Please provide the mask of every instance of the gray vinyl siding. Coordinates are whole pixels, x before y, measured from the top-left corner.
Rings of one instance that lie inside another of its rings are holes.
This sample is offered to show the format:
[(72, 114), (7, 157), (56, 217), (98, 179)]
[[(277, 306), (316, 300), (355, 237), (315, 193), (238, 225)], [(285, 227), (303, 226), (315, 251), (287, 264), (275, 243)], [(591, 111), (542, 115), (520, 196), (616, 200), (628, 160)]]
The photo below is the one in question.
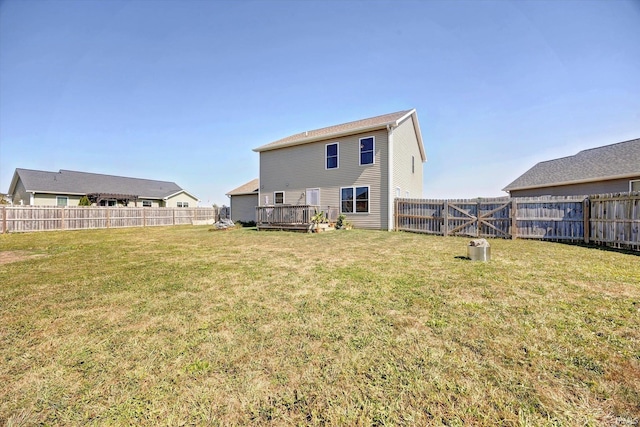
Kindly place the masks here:
[[(400, 197), (405, 198), (408, 190), (410, 198), (422, 198), (423, 188), (423, 165), (415, 129), (413, 118), (406, 120), (397, 128), (393, 131), (393, 186), (392, 191), (395, 198), (396, 188), (400, 188), (401, 192)], [(412, 173), (412, 155), (415, 160), (415, 172)]]
[(526, 197), (543, 196), (547, 195), (554, 196), (586, 195), (610, 193), (629, 192), (630, 181), (640, 179), (640, 175), (639, 177), (585, 183), (550, 187), (537, 188), (521, 190), (512, 190), (509, 194), (513, 197)]
[[(348, 219), (358, 228), (387, 229), (388, 142), (386, 129), (294, 146), (260, 153), (260, 205), (266, 205), (266, 195), (269, 199), (269, 204), (273, 204), (273, 191), (285, 191), (285, 204), (306, 204), (306, 189), (320, 188), (320, 209), (331, 207), (340, 208), (340, 191), (341, 187), (370, 186), (368, 214), (361, 213), (347, 214)], [(371, 136), (375, 136), (375, 164), (360, 166), (359, 139)], [(325, 165), (325, 144), (339, 142), (339, 168), (326, 170)]]
[(230, 199), (231, 214), (231, 218), (234, 222), (237, 221), (248, 222), (256, 220), (256, 207), (258, 204), (258, 194), (235, 195), (232, 195)]

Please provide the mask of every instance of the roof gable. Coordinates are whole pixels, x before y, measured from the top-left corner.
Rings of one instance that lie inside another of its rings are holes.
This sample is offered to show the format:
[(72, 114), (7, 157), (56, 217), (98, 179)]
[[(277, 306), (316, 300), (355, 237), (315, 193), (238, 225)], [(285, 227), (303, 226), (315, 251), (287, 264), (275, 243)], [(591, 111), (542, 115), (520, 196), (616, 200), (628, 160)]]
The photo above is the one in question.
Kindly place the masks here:
[(303, 132), (289, 136), (254, 149), (253, 151), (260, 152), (272, 150), (314, 142), (343, 136), (356, 134), (373, 130), (385, 128), (388, 126), (396, 127), (405, 120), (410, 117), (414, 117), (414, 123), (423, 163), (426, 159), (423, 143), (415, 109), (411, 109), (345, 123), (313, 130)]
[(538, 163), (503, 189), (503, 191), (508, 191), (532, 188), (553, 186), (629, 177), (640, 176), (640, 139), (632, 140), (581, 151), (575, 155)]
[(65, 170), (54, 172), (24, 169), (16, 169), (10, 190), (11, 193), (19, 177), (28, 192), (70, 194), (108, 193), (137, 195), (141, 198), (161, 199), (184, 190), (173, 182), (116, 176)]

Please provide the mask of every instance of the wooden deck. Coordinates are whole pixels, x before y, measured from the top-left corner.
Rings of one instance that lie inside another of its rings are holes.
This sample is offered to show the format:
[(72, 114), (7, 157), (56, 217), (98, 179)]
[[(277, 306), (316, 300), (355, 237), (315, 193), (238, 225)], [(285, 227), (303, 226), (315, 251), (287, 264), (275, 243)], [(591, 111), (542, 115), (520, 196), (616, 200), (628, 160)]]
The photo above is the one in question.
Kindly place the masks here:
[(260, 206), (256, 207), (256, 226), (258, 230), (279, 230), (305, 232), (312, 232), (314, 225), (312, 221), (313, 216), (318, 212), (324, 212), (328, 220), (335, 222), (338, 214), (337, 208), (328, 207), (323, 210), (320, 206), (310, 205), (271, 205), (269, 206)]

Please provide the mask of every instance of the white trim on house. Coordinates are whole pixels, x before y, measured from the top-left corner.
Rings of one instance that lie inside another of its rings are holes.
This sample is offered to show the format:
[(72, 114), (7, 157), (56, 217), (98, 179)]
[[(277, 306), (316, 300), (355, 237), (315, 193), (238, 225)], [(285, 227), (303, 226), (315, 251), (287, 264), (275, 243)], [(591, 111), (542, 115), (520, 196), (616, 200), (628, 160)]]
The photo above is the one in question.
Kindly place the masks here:
[[(273, 204), (276, 205), (280, 205), (280, 204), (284, 205), (285, 203), (285, 191), (274, 191), (273, 194)], [(280, 203), (278, 203), (277, 198), (277, 194), (280, 193), (282, 194), (282, 202)]]
[[(371, 210), (371, 187), (368, 185), (354, 185), (352, 186), (348, 186), (340, 187), (339, 201), (340, 207), (339, 205), (340, 213), (359, 215), (365, 215), (370, 214)], [(367, 212), (357, 212), (357, 188), (367, 188)], [(352, 191), (353, 200), (352, 211), (348, 212), (343, 211), (343, 206), (342, 191), (345, 189), (351, 189)]]
[[(339, 142), (333, 142), (325, 144), (325, 154), (324, 158), (325, 166), (325, 170), (328, 170), (339, 169), (340, 161), (340, 147)], [(328, 168), (328, 157), (329, 159), (328, 150), (328, 146), (330, 146), (331, 145), (336, 145), (336, 167), (332, 168)]]
[[(359, 165), (362, 166), (376, 165), (375, 158), (376, 151), (375, 150), (376, 144), (375, 139), (375, 135), (359, 138), (359, 151), (358, 149)], [(367, 139), (372, 139), (372, 162), (370, 163), (362, 163), (362, 141)]]
[(393, 146), (394, 148), (393, 139), (395, 126), (388, 126), (387, 129), (388, 135), (387, 139), (388, 149), (387, 171), (388, 175), (387, 190), (388, 201), (387, 199), (388, 206), (387, 217), (388, 215), (387, 230), (393, 230), (394, 220), (394, 202), (393, 193), (391, 189), (393, 186), (393, 175), (394, 155)]
[[(185, 190), (181, 190), (166, 196), (161, 199), (167, 201), (170, 198), (182, 193), (184, 193), (189, 196), (196, 200), (198, 202), (200, 202), (200, 198), (199, 200), (197, 197)], [(150, 197), (146, 197), (144, 198), (148, 198)]]

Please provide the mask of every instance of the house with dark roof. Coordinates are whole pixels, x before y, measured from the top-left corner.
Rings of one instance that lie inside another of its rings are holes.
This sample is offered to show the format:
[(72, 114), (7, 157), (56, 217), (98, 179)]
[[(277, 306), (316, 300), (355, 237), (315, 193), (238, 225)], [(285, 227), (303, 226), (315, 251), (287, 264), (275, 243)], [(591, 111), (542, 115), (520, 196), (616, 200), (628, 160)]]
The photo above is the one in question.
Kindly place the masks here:
[(547, 195), (556, 196), (583, 195), (640, 191), (640, 138), (623, 142), (581, 151), (575, 155), (538, 163), (503, 189), (513, 197), (540, 196)]
[(55, 172), (25, 169), (16, 169), (9, 188), (9, 195), (14, 205), (65, 206), (77, 206), (82, 196), (87, 196), (94, 205), (107, 206), (177, 207), (195, 207), (198, 201), (197, 197), (183, 189), (173, 182), (134, 178), (66, 170)]
[(323, 209), (338, 209), (355, 227), (388, 230), (394, 229), (394, 197), (422, 198), (423, 163), (427, 161), (416, 110), (411, 109), (298, 133), (253, 149), (260, 154), (258, 206), (285, 205), (310, 205), (319, 206)]
[(258, 206), (259, 196), (259, 179), (256, 178), (230, 191), (226, 194), (230, 199), (230, 208), (232, 221), (237, 222), (254, 222), (256, 219), (256, 206)]

